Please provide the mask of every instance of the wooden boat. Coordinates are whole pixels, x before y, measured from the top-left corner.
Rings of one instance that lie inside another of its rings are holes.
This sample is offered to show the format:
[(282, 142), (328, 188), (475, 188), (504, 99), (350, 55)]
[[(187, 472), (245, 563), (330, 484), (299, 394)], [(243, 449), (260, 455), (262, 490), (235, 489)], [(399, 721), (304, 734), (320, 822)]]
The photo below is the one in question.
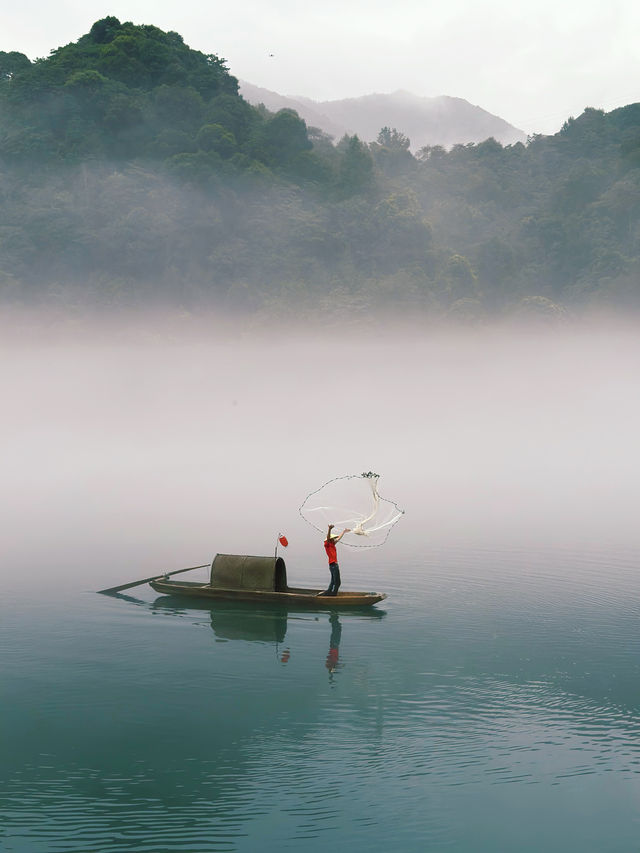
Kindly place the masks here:
[(282, 557), (263, 557), (240, 555), (217, 554), (212, 563), (209, 583), (188, 582), (171, 580), (168, 575), (150, 579), (149, 584), (155, 591), (166, 594), (200, 598), (233, 601), (271, 602), (322, 609), (340, 607), (363, 607), (370, 606), (385, 599), (387, 594), (377, 592), (341, 591), (335, 596), (322, 595), (323, 590), (291, 587), (287, 585), (286, 566)]

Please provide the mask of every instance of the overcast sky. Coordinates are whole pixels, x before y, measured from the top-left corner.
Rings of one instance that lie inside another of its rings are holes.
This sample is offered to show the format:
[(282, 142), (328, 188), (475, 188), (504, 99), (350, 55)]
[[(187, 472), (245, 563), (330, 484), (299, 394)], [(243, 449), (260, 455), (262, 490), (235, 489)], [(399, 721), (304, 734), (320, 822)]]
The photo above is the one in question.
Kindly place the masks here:
[(639, 48), (640, 42), (640, 4), (635, 0), (538, 0), (527, 4), (517, 0), (394, 0), (324, 0), (316, 5), (296, 0), (248, 0), (242, 2), (206, 3), (201, 0), (109, 0), (61, 0), (54, 4), (40, 0), (27, 0), (5, 7), (0, 35), (0, 50), (19, 50), (33, 59), (86, 33), (95, 20), (110, 15), (139, 24), (152, 23), (163, 29), (178, 31), (190, 47), (225, 57), (234, 76), (277, 92), (323, 100), (404, 89), (423, 96), (447, 95), (463, 97), (528, 132), (554, 133), (568, 116), (580, 114), (586, 105), (610, 109), (640, 100)]

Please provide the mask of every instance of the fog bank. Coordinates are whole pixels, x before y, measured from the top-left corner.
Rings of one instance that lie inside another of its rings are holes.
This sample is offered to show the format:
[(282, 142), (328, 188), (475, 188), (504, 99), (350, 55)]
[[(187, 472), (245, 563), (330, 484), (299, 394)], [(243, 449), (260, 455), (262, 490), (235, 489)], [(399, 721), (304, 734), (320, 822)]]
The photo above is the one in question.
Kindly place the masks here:
[(209, 560), (215, 552), (271, 553), (279, 530), (290, 539), (288, 560), (298, 574), (322, 573), (323, 557), (317, 533), (297, 515), (307, 494), (332, 477), (374, 469), (381, 474), (380, 491), (407, 511), (384, 547), (374, 552), (345, 550), (344, 560), (360, 564), (369, 559), (390, 564), (403, 559), (420, 559), (429, 549), (469, 544), (492, 547), (637, 545), (640, 468), (637, 448), (640, 420), (637, 380), (640, 342), (632, 327), (594, 326), (568, 329), (488, 329), (402, 335), (398, 333), (303, 337), (280, 333), (269, 338), (175, 335), (171, 341), (87, 339), (21, 344), (5, 340), (0, 368), (5, 396), (2, 514), (5, 522), (6, 566), (41, 578), (62, 577), (83, 565), (89, 588)]

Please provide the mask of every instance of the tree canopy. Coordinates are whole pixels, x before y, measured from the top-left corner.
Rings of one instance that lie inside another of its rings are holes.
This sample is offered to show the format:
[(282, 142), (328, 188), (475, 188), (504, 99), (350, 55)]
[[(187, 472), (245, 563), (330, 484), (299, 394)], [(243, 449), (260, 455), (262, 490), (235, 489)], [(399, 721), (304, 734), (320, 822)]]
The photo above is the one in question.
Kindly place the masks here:
[(354, 318), (377, 310), (472, 317), (517, 309), (552, 315), (587, 304), (640, 307), (640, 103), (609, 112), (590, 108), (566, 122), (559, 133), (504, 147), (491, 138), (479, 144), (423, 147), (415, 156), (403, 130), (386, 126), (369, 146), (354, 135), (335, 141), (286, 108), (275, 114), (244, 101), (224, 59), (188, 48), (179, 34), (106, 17), (94, 24), (86, 35), (33, 62), (18, 51), (0, 52), (0, 295), (3, 303), (53, 299), (65, 303), (140, 305), (165, 302), (191, 308), (207, 305), (251, 313), (314, 310), (321, 304), (347, 305)]

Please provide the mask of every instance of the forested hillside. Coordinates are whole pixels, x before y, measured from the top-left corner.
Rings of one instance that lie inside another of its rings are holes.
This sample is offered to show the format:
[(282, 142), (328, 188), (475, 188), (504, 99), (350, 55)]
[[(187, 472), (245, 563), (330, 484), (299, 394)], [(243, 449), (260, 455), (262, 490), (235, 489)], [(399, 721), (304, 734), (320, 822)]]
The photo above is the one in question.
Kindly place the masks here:
[(640, 308), (640, 103), (606, 113), (590, 108), (555, 135), (504, 147), (492, 139), (478, 144), (423, 148), (414, 157), (402, 129), (382, 128), (377, 141), (367, 146), (354, 136), (334, 141), (287, 109), (273, 114), (245, 103), (223, 59), (189, 49), (178, 34), (105, 17), (77, 41), (33, 62), (19, 52), (0, 53), (0, 296), (3, 305), (44, 303), (65, 306), (179, 306), (191, 311), (206, 307), (256, 316), (307, 316), (329, 306), (342, 309), (355, 319), (383, 310), (395, 314), (480, 317), (496, 313), (531, 311), (553, 314), (595, 305)]

